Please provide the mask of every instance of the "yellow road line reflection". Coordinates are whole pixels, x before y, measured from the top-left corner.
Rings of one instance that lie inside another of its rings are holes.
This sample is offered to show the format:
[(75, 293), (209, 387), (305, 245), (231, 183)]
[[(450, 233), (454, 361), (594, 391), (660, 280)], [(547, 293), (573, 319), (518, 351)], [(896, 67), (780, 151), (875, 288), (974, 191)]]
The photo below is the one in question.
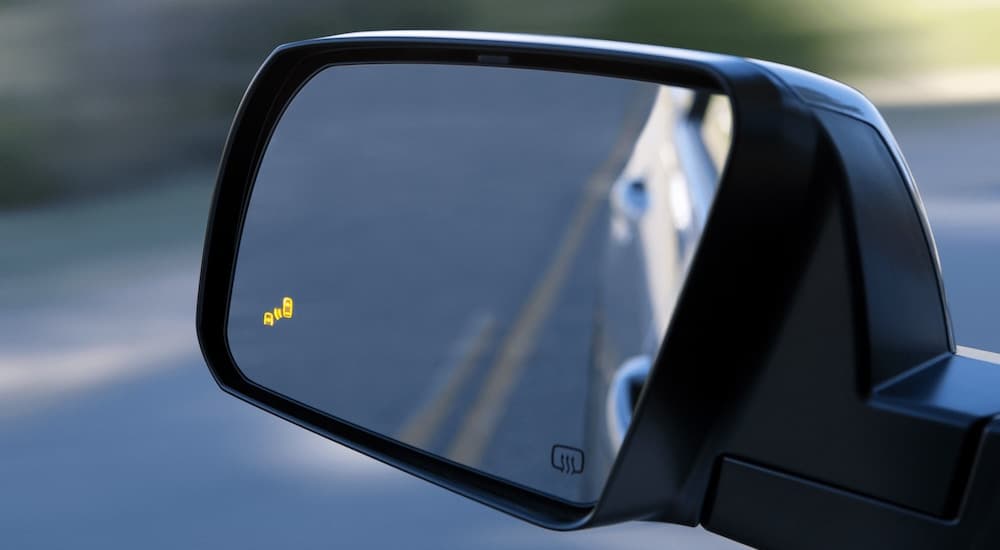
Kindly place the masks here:
[(477, 364), (490, 344), (495, 327), (495, 319), (490, 314), (481, 314), (473, 318), (469, 328), (460, 340), (455, 360), (445, 371), (445, 376), (441, 383), (434, 385), (429, 396), (398, 432), (396, 439), (419, 448), (426, 450), (439, 426), (446, 418), (466, 381), (474, 371)]
[(511, 394), (522, 374), (526, 358), (535, 346), (538, 334), (568, 277), (573, 261), (580, 249), (589, 226), (607, 197), (608, 189), (633, 148), (635, 139), (649, 111), (649, 104), (636, 99), (624, 117), (622, 131), (609, 155), (587, 182), (582, 196), (550, 262), (519, 312), (501, 347), (498, 357), (493, 364), (469, 413), (464, 419), (445, 456), (466, 465), (478, 466), (501, 418)]

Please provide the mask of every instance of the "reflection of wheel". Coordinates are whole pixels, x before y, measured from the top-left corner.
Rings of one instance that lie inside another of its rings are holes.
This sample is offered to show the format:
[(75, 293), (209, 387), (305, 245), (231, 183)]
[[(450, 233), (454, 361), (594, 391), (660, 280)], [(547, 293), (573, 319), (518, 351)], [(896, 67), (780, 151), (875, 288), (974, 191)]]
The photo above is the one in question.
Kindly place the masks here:
[(587, 425), (588, 480), (595, 485), (592, 496), (597, 497), (627, 432), (634, 409), (657, 354), (707, 216), (728, 141), (730, 118), (725, 98), (666, 88), (660, 91), (630, 156), (607, 195), (609, 216), (599, 301), (595, 317), (588, 396)]
[(598, 498), (632, 418), (632, 414), (649, 373), (653, 359), (648, 355), (632, 356), (616, 365), (615, 353), (610, 353), (607, 335), (604, 331), (607, 319), (603, 317), (602, 309), (598, 308), (595, 317), (591, 346), (592, 350), (588, 378), (585, 441), (588, 477), (587, 497)]
[(642, 390), (648, 377), (652, 363), (650, 355), (637, 355), (629, 358), (618, 367), (608, 387), (605, 408), (605, 415), (607, 423), (607, 432), (611, 448), (617, 450), (621, 445), (630, 424)]

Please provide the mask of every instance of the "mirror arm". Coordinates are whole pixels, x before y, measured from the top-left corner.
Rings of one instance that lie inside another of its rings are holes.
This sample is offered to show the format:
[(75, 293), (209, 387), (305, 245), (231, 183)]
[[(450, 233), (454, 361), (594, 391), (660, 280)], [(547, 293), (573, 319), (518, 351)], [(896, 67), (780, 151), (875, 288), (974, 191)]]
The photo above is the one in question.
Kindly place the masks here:
[(996, 357), (972, 357), (955, 351), (932, 238), (901, 155), (877, 112), (852, 111), (834, 105), (796, 74), (791, 79), (797, 94), (813, 107), (821, 132), (810, 187), (814, 188), (812, 217), (820, 222), (810, 244), (811, 251), (771, 346), (757, 361), (738, 366), (756, 371), (740, 380), (744, 387), (733, 415), (721, 421), (707, 456), (716, 456), (704, 478), (711, 480), (699, 519), (708, 529), (752, 545), (773, 548), (997, 547), (1000, 543), (996, 502), (1000, 478), (1000, 365)]

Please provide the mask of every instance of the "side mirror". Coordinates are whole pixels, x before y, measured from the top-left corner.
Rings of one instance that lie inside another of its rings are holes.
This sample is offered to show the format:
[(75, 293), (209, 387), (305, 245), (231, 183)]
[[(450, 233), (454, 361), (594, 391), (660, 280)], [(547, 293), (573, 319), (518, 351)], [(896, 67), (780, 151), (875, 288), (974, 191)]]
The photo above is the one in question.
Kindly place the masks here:
[(862, 95), (839, 83), (789, 67), (722, 55), (594, 40), (501, 34), (409, 31), (350, 34), (281, 46), (265, 61), (240, 106), (222, 161), (205, 248), (198, 311), (198, 335), (208, 364), (222, 390), (353, 449), (505, 512), (549, 528), (572, 529), (636, 519), (699, 525), (749, 544), (770, 547), (937, 547), (987, 538), (1000, 478), (983, 465), (1000, 463), (1000, 371), (989, 356), (955, 352), (933, 240), (912, 180), (884, 120)]

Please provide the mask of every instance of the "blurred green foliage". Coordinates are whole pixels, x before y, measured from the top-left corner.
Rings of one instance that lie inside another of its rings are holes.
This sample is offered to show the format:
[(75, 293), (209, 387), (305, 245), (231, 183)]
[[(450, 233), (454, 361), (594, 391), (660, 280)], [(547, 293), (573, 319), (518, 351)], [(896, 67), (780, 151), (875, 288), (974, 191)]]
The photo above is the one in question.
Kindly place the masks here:
[(214, 165), (220, 153), (229, 121), (245, 86), (261, 60), (277, 43), (354, 30), (386, 28), (449, 28), (569, 34), (652, 43), (723, 52), (778, 61), (843, 78), (931, 70), (944, 67), (1000, 65), (1000, 2), (977, 0), (841, 0), (837, 2), (818, 0), (705, 0), (685, 2), (646, 0), (505, 0), (441, 0), (430, 2), (403, 0), (265, 1), (130, 0), (37, 2), (0, 0), (0, 191), (0, 208), (22, 207), (53, 199), (78, 197), (171, 181), (171, 175)]

